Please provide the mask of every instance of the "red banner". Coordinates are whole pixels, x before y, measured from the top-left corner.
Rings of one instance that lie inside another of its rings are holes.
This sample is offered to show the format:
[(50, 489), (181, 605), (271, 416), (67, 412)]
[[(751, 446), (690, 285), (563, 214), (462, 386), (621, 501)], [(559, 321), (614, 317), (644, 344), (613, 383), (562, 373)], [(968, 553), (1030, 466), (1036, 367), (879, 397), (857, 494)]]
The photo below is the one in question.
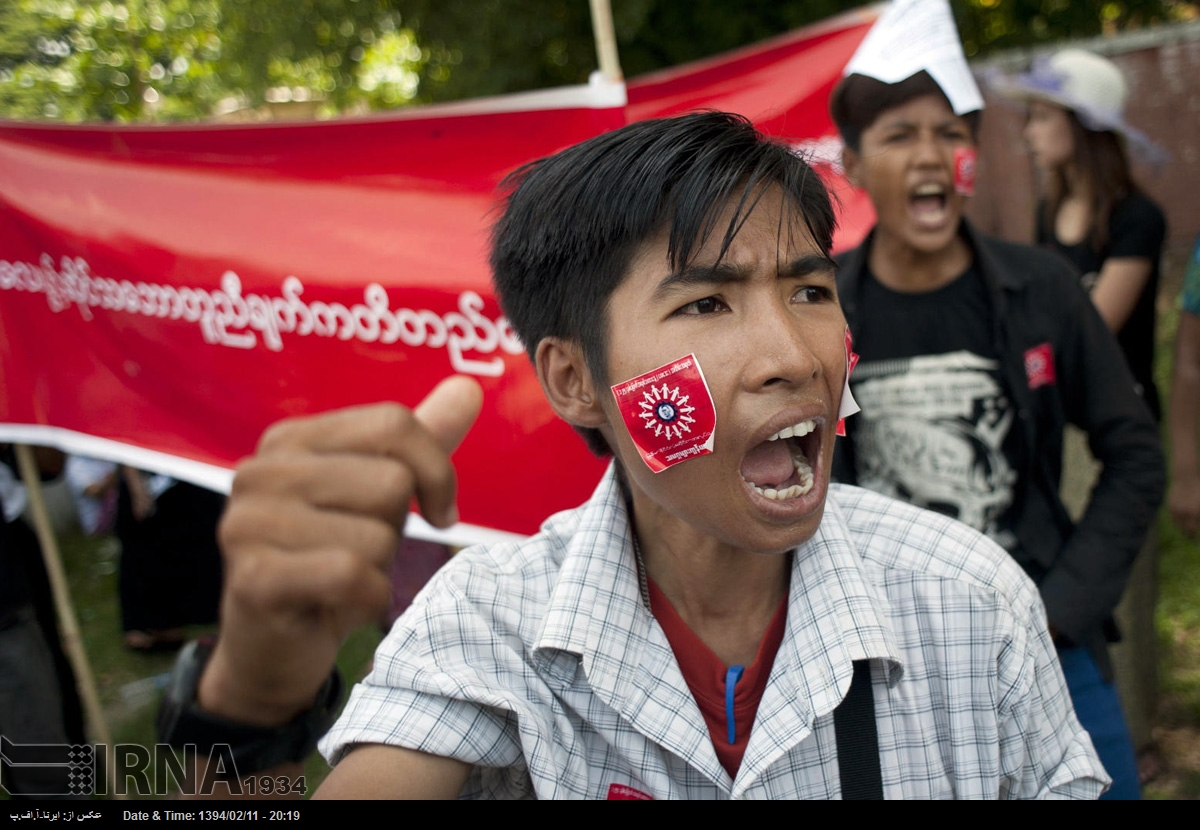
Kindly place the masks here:
[[(547, 515), (585, 500), (603, 467), (547, 406), (528, 361), (492, 296), (485, 258), (497, 182), (521, 164), (635, 119), (697, 106), (749, 111), (725, 93), (741, 72), (770, 73), (771, 61), (736, 52), (722, 75), (719, 61), (632, 83), (627, 112), (623, 87), (603, 84), (410, 111), (385, 117), (313, 123), (169, 128), (0, 124), (0, 440), (40, 443), (153, 469), (219, 489), (228, 489), (233, 464), (251, 452), (264, 427), (282, 417), (386, 399), (414, 405), (444, 376), (457, 372), (475, 376), (486, 390), (484, 413), (458, 452), (462, 525), (444, 536), (415, 521), (413, 535), (467, 542), (503, 532), (531, 533)], [(813, 97), (832, 84), (871, 20), (854, 17), (790, 37), (811, 44), (811, 59), (787, 87), (807, 84), (805, 104), (757, 122), (799, 144), (826, 139), (831, 129)]]

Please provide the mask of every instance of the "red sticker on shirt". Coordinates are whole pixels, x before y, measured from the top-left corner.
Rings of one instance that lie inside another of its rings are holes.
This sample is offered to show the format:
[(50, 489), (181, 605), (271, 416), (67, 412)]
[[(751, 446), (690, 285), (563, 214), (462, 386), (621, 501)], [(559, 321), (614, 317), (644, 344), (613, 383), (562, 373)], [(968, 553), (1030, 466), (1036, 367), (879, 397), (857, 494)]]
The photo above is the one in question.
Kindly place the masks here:
[(607, 800), (654, 800), (652, 796), (628, 786), (614, 783), (610, 785), (607, 796)]
[(1026, 350), (1024, 354), (1024, 363), (1029, 389), (1036, 389), (1044, 385), (1053, 385), (1056, 381), (1056, 375), (1053, 351), (1051, 345), (1047, 342)]
[(957, 193), (967, 196), (974, 196), (975, 187), (977, 160), (977, 151), (973, 148), (959, 147), (954, 150), (954, 185)]
[(688, 355), (637, 377), (611, 387), (626, 427), (643, 460), (652, 471), (657, 473), (683, 461), (713, 452), (716, 415), (715, 408), (704, 376), (694, 355)]

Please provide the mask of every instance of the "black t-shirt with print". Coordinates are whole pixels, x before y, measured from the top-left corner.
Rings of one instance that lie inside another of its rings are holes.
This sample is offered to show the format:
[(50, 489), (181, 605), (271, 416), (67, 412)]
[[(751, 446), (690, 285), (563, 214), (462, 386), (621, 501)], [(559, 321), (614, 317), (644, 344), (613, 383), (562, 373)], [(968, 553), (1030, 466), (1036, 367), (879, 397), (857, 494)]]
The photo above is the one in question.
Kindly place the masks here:
[(994, 341), (991, 308), (983, 279), (974, 263), (965, 273), (946, 285), (929, 292), (909, 293), (890, 290), (868, 272), (862, 284), (859, 300), (860, 322), (854, 348), (861, 358), (851, 377), (851, 389), (862, 411), (855, 418), (855, 464), (858, 485), (951, 516), (987, 534), (1012, 553), (1016, 549), (1012, 512), (1016, 498), (1021, 432), (1014, 428), (1015, 408), (1005, 383)]
[(1160, 419), (1160, 403), (1153, 377), (1153, 362), (1155, 341), (1156, 301), (1159, 279), (1159, 263), (1166, 233), (1165, 219), (1160, 209), (1145, 196), (1135, 192), (1121, 201), (1111, 211), (1106, 246), (1098, 251), (1093, 245), (1091, 235), (1074, 245), (1063, 245), (1048, 229), (1044, 203), (1038, 208), (1038, 243), (1059, 252), (1072, 262), (1080, 274), (1083, 287), (1090, 293), (1106, 260), (1110, 258), (1140, 258), (1149, 260), (1151, 268), (1150, 275), (1128, 320), (1116, 336), (1132, 373), (1156, 419)]

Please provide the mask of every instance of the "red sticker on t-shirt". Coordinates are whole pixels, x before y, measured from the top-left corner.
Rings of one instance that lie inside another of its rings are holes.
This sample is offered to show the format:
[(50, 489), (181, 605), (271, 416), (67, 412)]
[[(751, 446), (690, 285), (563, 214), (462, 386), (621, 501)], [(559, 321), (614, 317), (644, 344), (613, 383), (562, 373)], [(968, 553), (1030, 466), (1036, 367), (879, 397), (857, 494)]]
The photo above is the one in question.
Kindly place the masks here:
[(1024, 354), (1024, 363), (1029, 389), (1036, 389), (1044, 385), (1053, 385), (1056, 381), (1056, 375), (1053, 351), (1049, 341), (1028, 349)]
[(628, 786), (614, 783), (608, 788), (607, 800), (654, 800), (652, 796)]
[(974, 148), (962, 147), (957, 147), (954, 152), (954, 185), (957, 193), (967, 196), (974, 196), (975, 187), (977, 160), (977, 153)]
[(626, 427), (643, 460), (652, 471), (657, 473), (683, 461), (713, 452), (716, 412), (706, 381), (694, 355), (687, 355), (658, 368), (611, 387)]

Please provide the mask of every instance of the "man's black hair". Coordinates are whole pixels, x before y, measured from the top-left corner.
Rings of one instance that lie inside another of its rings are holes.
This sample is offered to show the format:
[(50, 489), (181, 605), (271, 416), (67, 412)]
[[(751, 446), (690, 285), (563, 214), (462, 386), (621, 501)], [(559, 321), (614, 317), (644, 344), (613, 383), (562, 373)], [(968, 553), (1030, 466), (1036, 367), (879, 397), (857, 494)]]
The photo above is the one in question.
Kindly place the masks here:
[[(870, 127), (882, 113), (917, 98), (932, 94), (941, 97), (952, 110), (950, 102), (941, 88), (928, 73), (923, 70), (900, 82), (890, 84), (863, 75), (853, 74), (842, 79), (834, 89), (830, 98), (830, 114), (841, 135), (845, 145), (856, 152), (860, 150), (862, 133)], [(977, 137), (981, 113), (977, 110), (961, 116), (967, 121), (973, 137)]]
[[(511, 174), (501, 186), (509, 190), (492, 237), (491, 267), (499, 301), (513, 328), (525, 344), (532, 359), (540, 341), (548, 336), (579, 344), (591, 376), (600, 387), (607, 386), (608, 300), (624, 278), (639, 247), (660, 233), (666, 234), (671, 268), (685, 268), (715, 230), (718, 218), (727, 204), (736, 204), (735, 214), (723, 232), (722, 257), (768, 186), (777, 186), (819, 249), (828, 253), (836, 220), (828, 193), (810, 166), (783, 144), (767, 139), (744, 117), (725, 113), (701, 112), (677, 117), (639, 122), (602, 135), (525, 166)], [(611, 451), (597, 429), (579, 429), (592, 451), (603, 457)]]

